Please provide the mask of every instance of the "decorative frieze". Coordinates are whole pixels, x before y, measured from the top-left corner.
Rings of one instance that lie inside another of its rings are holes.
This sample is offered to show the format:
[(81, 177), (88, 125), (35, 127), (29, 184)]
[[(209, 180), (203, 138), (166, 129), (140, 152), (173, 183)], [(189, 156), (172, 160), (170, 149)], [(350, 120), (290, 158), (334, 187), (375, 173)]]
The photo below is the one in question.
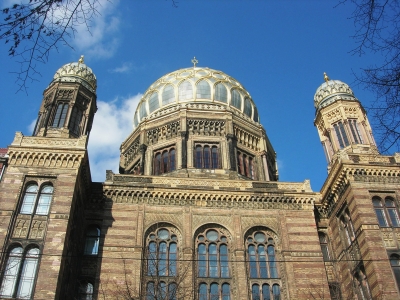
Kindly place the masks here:
[(79, 167), (84, 157), (84, 153), (80, 154), (70, 153), (44, 152), (18, 151), (11, 149), (9, 152), (9, 165), (23, 166), (44, 167), (70, 168), (75, 168)]
[(126, 165), (129, 165), (135, 158), (139, 152), (139, 137), (137, 137), (132, 143), (124, 154), (125, 160)]
[(149, 144), (154, 144), (161, 140), (165, 140), (178, 136), (180, 131), (180, 122), (176, 121), (157, 128), (152, 129), (147, 131), (147, 139)]
[(74, 93), (74, 89), (59, 89), (57, 92), (57, 98), (60, 99), (70, 99), (72, 98)]
[(217, 121), (212, 120), (192, 119), (188, 119), (187, 122), (187, 128), (189, 133), (192, 134), (198, 135), (215, 136), (221, 136), (225, 134), (225, 122), (220, 120), (215, 120)]
[(10, 146), (23, 146), (33, 148), (54, 148), (69, 149), (73, 148), (78, 149), (86, 149), (87, 136), (82, 136), (78, 138), (49, 138), (33, 136), (26, 137), (20, 132), (16, 132), (14, 140)]

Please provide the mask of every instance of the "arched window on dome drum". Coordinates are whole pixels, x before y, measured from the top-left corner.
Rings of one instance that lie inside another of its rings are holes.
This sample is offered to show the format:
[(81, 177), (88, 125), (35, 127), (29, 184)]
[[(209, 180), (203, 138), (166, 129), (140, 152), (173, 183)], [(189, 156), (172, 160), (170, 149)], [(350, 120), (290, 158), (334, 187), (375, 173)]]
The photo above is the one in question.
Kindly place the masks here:
[(220, 163), (219, 150), (217, 146), (218, 145), (198, 144), (195, 147), (195, 168), (200, 169), (217, 169), (221, 168)]
[(201, 80), (197, 85), (196, 99), (211, 99), (211, 89), (209, 84), (206, 80)]
[(76, 135), (79, 135), (80, 133), (80, 126), (82, 119), (83, 115), (83, 111), (79, 108), (75, 106), (74, 106), (72, 110), (72, 111), (69, 123), (69, 130)]
[(394, 276), (397, 284), (397, 288), (400, 289), (400, 256), (397, 254), (392, 254), (390, 257), (390, 261)]
[(141, 103), (139, 111), (140, 111), (140, 118), (142, 121), (144, 117), (145, 118), (147, 115), (146, 103), (145, 101), (141, 101), (143, 102)]
[(239, 92), (235, 89), (233, 89), (231, 93), (231, 105), (235, 107), (240, 110), (242, 105), (241, 102), (241, 97)]
[(244, 112), (247, 116), (251, 118), (252, 112), (252, 106), (250, 101), (249, 98), (245, 98), (244, 103)]
[(363, 144), (363, 141), (362, 136), (359, 129), (356, 119), (349, 119), (348, 122), (350, 129), (351, 132), (353, 137), (354, 142), (358, 144)]
[(28, 249), (24, 255), (23, 247), (14, 247), (8, 254), (7, 262), (3, 276), (0, 291), (0, 297), (18, 299), (31, 299), (37, 272), (39, 253), (39, 249), (35, 247)]
[(137, 127), (137, 126), (139, 122), (138, 123), (138, 118), (137, 111), (134, 116), (134, 126)]
[(155, 93), (151, 94), (151, 95), (149, 99), (149, 112), (151, 113), (157, 109), (159, 108), (159, 104), (158, 93)]
[(65, 121), (68, 110), (69, 105), (65, 103), (59, 103), (57, 107), (55, 115), (53, 119), (52, 126), (53, 127), (57, 127), (57, 128), (65, 126), (64, 125)]
[(343, 124), (340, 120), (339, 122), (338, 122), (334, 124), (333, 125), (335, 131), (336, 137), (338, 141), (340, 149), (341, 149), (348, 146), (349, 145), (349, 141)]
[(174, 87), (171, 85), (167, 85), (164, 89), (162, 95), (162, 103), (163, 105), (167, 105), (167, 104), (175, 102), (175, 94)]
[(180, 84), (179, 89), (179, 100), (182, 101), (193, 99), (193, 87), (191, 83), (189, 81), (185, 80), (184, 82)]
[(227, 89), (223, 83), (218, 83), (215, 87), (215, 100), (218, 101), (222, 102), (227, 103)]
[(260, 122), (259, 121), (258, 111), (256, 107), (254, 106), (253, 120), (256, 122)]
[(176, 152), (174, 147), (159, 150), (154, 154), (153, 165), (153, 174), (155, 175), (159, 175), (170, 172), (174, 171), (176, 168)]

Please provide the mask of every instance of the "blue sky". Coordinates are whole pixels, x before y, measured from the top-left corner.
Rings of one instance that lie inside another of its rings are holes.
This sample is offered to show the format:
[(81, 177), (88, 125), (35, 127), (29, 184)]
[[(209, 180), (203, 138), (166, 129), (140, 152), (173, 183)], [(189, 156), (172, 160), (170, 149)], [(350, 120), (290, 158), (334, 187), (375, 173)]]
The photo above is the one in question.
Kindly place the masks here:
[(356, 96), (366, 106), (375, 99), (374, 95), (355, 85), (353, 73), (359, 73), (361, 67), (366, 67), (380, 59), (379, 55), (354, 56), (349, 53), (356, 45), (351, 37), (355, 31), (351, 15), (354, 7), (349, 3), (337, 6), (338, 0), (285, 0), (281, 1), (254, 0), (250, 1), (228, 0), (179, 1), (175, 9), (168, 0), (155, 0), (111, 1), (102, 0), (98, 8), (100, 15), (91, 24), (90, 34), (82, 25), (71, 42), (72, 48), (62, 47), (51, 53), (47, 64), (36, 65), (41, 75), (34, 78), (38, 81), (28, 82), (28, 94), (17, 91), (15, 72), (19, 70), (18, 60), (7, 57), (8, 46), (0, 45), (1, 62), (0, 75), (2, 98), (0, 125), (0, 147), (5, 147), (11, 143), (16, 131), (21, 131), (26, 135), (31, 135), (32, 124), (36, 118), (41, 103), (43, 90), (47, 87), (57, 69), (68, 62), (77, 61), (81, 54), (85, 55), (85, 63), (92, 68), (98, 79), (98, 107), (89, 143), (92, 178), (96, 181), (104, 181), (106, 168), (118, 172), (119, 145), (132, 131), (133, 113), (142, 93), (161, 76), (178, 69), (192, 66), (191, 60), (195, 55), (201, 66), (223, 71), (238, 80), (250, 93), (259, 110), (260, 119), (277, 153), (279, 167), (280, 181), (303, 181), (310, 178), (313, 190), (318, 191), (325, 180), (327, 163), (313, 122), (315, 114), (313, 103), (314, 92), (323, 81), (323, 72), (327, 72), (331, 79), (342, 80), (351, 86)]

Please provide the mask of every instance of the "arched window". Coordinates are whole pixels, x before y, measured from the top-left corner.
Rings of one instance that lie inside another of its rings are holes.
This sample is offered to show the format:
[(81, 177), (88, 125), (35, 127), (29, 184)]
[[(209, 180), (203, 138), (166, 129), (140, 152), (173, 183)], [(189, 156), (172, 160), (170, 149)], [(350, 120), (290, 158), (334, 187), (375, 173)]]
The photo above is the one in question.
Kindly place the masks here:
[(195, 164), (195, 168), (200, 169), (217, 169), (221, 168), (220, 163), (219, 150), (217, 145), (201, 144), (197, 144), (195, 147), (195, 155), (194, 160)]
[(134, 125), (136, 128), (139, 122), (138, 119), (138, 115), (136, 111), (134, 117)]
[(247, 250), (248, 274), (252, 281), (251, 286), (252, 299), (280, 299), (280, 286), (276, 282), (279, 278), (276, 259), (275, 248), (275, 243), (271, 233), (267, 230), (259, 228), (253, 228), (247, 236), (245, 242)]
[(241, 97), (239, 92), (235, 89), (233, 89), (231, 93), (231, 105), (235, 107), (240, 110), (241, 108)]
[(173, 103), (175, 100), (175, 94), (174, 87), (171, 85), (167, 85), (164, 89), (162, 95), (162, 104), (165, 105), (170, 104), (168, 103)]
[(255, 122), (259, 122), (259, 120), (258, 111), (256, 107), (254, 105), (254, 110), (253, 119)]
[(23, 198), (22, 205), (20, 211), (21, 214), (28, 214), (47, 215), (49, 211), (50, 206), (52, 199), (53, 191), (53, 187), (50, 185), (44, 185), (41, 189), (39, 194), (38, 191), (38, 185), (35, 183), (28, 185), (25, 191)]
[(367, 280), (364, 269), (363, 268), (358, 270), (357, 270), (354, 275), (355, 283), (357, 288), (357, 292), (359, 299), (365, 300), (372, 299), (371, 296), (369, 285), (367, 281)]
[(86, 282), (84, 283), (82, 283), (79, 288), (79, 300), (92, 300), (93, 298), (93, 284)]
[(154, 155), (153, 164), (153, 171), (154, 175), (159, 175), (170, 172), (176, 170), (176, 152), (174, 147), (163, 149), (157, 151)]
[(80, 133), (80, 126), (82, 119), (83, 115), (83, 111), (79, 108), (75, 106), (74, 106), (72, 110), (72, 111), (69, 123), (69, 127), (70, 131), (76, 135), (79, 135)]
[(143, 101), (140, 106), (140, 118), (141, 120), (147, 116), (146, 102), (144, 101)]
[(347, 136), (343, 123), (340, 121), (334, 124), (333, 125), (336, 135), (339, 145), (341, 149), (349, 145), (348, 137)]
[(9, 252), (0, 291), (0, 296), (7, 298), (31, 299), (36, 278), (39, 253), (39, 249), (35, 247), (29, 249), (23, 254), (23, 247), (15, 247)]
[(400, 227), (399, 213), (394, 200), (392, 197), (386, 197), (384, 201), (384, 203), (381, 198), (375, 195), (372, 199), (373, 204), (377, 217), (379, 224), (380, 227), (389, 227), (387, 226), (396, 227)]
[(189, 81), (185, 80), (179, 87), (179, 100), (182, 101), (193, 99), (193, 89), (192, 85)]
[(158, 108), (159, 108), (159, 104), (158, 93), (157, 94), (156, 92), (152, 94), (149, 99), (149, 112), (151, 113)]
[(359, 144), (363, 144), (362, 136), (359, 129), (356, 119), (349, 119), (348, 121), (351, 132), (355, 143)]
[(52, 123), (52, 127), (63, 127), (65, 122), (66, 117), (69, 105), (65, 103), (59, 103)]
[[(197, 274), (199, 290), (198, 289), (199, 299), (209, 300), (214, 299), (231, 299), (230, 275), (229, 262), (229, 244), (226, 230), (221, 228), (216, 227), (216, 228), (199, 229), (196, 239), (197, 257)], [(208, 283), (204, 282), (205, 278), (212, 278), (212, 281), (208, 280)]]
[(390, 257), (390, 261), (391, 265), (394, 275), (397, 285), (398, 289), (400, 289), (400, 256), (396, 254), (392, 254)]
[(237, 161), (238, 173), (246, 177), (248, 177), (255, 180), (257, 179), (254, 157), (253, 157), (248, 154), (244, 153), (241, 151), (237, 151)]
[(178, 250), (177, 246), (178, 240), (176, 232), (170, 228), (161, 228), (153, 230), (148, 236), (147, 239), (147, 270), (147, 276), (167, 276), (172, 277), (177, 275), (177, 260)]
[(227, 103), (227, 89), (223, 83), (218, 83), (215, 87), (215, 100), (218, 101), (222, 102)]
[(91, 228), (90, 226), (86, 233), (85, 246), (84, 254), (87, 255), (97, 255), (98, 253), (100, 237), (100, 229), (96, 227), (92, 226)]
[(199, 99), (211, 99), (211, 89), (209, 83), (205, 80), (201, 80), (197, 85), (197, 89), (196, 98)]
[(328, 247), (328, 240), (326, 234), (322, 233), (323, 232), (318, 232), (319, 240), (321, 248), (322, 253), (323, 255), (324, 261), (328, 261), (331, 260)]
[(341, 228), (344, 232), (344, 234), (348, 244), (349, 247), (355, 239), (355, 234), (354, 227), (352, 221), (350, 217), (350, 214), (347, 208), (345, 210), (340, 217), (340, 220)]
[(244, 103), (244, 113), (249, 117), (251, 117), (252, 113), (252, 106), (249, 98), (245, 98)]

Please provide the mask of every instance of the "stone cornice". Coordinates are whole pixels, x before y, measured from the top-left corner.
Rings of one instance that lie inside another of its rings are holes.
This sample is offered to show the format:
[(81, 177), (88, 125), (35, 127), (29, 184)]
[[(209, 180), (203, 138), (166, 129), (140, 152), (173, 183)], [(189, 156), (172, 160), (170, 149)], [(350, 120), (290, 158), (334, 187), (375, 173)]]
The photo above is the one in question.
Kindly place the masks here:
[(30, 147), (28, 148), (55, 149), (82, 150), (86, 150), (87, 136), (83, 136), (79, 138), (48, 138), (44, 137), (30, 136), (26, 137), (20, 132), (16, 132), (14, 139), (10, 147)]

